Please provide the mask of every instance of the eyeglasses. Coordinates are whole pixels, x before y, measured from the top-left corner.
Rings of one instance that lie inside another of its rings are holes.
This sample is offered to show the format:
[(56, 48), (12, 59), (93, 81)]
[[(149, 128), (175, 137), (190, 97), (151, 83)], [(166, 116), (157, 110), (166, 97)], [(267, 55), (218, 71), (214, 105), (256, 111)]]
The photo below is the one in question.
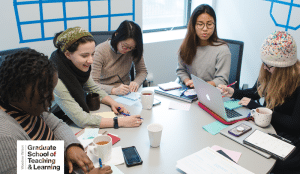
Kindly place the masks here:
[(263, 63), (267, 68), (269, 70), (274, 66), (270, 66), (263, 62)]
[(135, 49), (135, 47), (130, 47), (126, 46), (122, 41), (121, 43), (122, 49), (127, 50), (129, 50), (130, 51)]
[(196, 27), (197, 29), (201, 29), (202, 30), (205, 26), (206, 24), (207, 29), (212, 29), (214, 27), (215, 23), (214, 22), (210, 22), (205, 24), (203, 23), (196, 23)]

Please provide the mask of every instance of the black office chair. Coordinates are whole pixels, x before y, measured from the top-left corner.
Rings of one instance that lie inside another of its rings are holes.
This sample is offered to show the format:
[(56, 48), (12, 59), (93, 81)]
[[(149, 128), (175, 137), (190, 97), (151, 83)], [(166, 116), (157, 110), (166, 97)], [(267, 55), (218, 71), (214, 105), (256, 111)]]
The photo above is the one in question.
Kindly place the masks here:
[(30, 48), (28, 47), (24, 47), (20, 48), (12, 49), (0, 51), (0, 67), (2, 63), (4, 61), (6, 56), (17, 52), (20, 51), (26, 50)]
[[(95, 40), (96, 44), (97, 45), (103, 42), (104, 42), (110, 38), (111, 38), (111, 37), (114, 32), (115, 31), (98, 31), (96, 32), (90, 32), (93, 36)], [(135, 73), (134, 64), (133, 62), (130, 70), (130, 78), (132, 82), (135, 78)], [(143, 83), (143, 87), (148, 87), (149, 85), (149, 83), (146, 79)]]
[(240, 75), (242, 60), (243, 52), (244, 42), (240, 41), (225, 39), (221, 39), (224, 40), (228, 44), (231, 54), (231, 65), (229, 79), (229, 84), (233, 83), (233, 82), (237, 81), (237, 83), (233, 86), (232, 87), (237, 89), (238, 87), (239, 89), (240, 81)]

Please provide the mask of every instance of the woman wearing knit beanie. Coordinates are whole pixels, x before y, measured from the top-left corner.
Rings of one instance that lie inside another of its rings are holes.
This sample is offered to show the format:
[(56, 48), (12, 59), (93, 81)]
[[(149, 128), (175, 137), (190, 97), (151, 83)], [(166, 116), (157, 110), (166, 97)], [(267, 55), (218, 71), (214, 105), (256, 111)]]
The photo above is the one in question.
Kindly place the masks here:
[(219, 86), (223, 95), (237, 99), (241, 99), (240, 104), (252, 109), (262, 106), (254, 101), (262, 97), (265, 99), (264, 106), (273, 110), (272, 119), (271, 123), (278, 135), (292, 141), (296, 148), (296, 149), (285, 161), (277, 160), (277, 161), (272, 171), (273, 174), (283, 173), (287, 174), (300, 173), (300, 95), (300, 63), (297, 57), (297, 48), (296, 43), (292, 36), (286, 32), (282, 31), (276, 31), (267, 37), (261, 48), (261, 56), (262, 64), (257, 82), (251, 89), (241, 90), (231, 88), (224, 85)]

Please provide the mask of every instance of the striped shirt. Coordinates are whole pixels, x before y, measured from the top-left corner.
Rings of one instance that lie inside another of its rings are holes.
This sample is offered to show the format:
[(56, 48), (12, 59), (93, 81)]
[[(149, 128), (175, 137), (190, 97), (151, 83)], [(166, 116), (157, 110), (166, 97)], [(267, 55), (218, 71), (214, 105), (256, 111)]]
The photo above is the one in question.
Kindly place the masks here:
[(55, 138), (53, 132), (47, 125), (41, 116), (35, 116), (27, 114), (26, 112), (16, 107), (9, 104), (7, 104), (0, 100), (0, 109), (1, 109), (15, 119), (21, 126), (31, 139), (32, 140), (55, 140)]

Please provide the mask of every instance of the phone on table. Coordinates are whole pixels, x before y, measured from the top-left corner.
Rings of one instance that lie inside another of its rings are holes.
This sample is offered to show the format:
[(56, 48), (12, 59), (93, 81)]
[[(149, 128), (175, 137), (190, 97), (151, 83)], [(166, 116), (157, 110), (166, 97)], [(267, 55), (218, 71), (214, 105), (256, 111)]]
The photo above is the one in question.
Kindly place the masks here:
[(237, 126), (229, 130), (228, 129), (228, 133), (234, 135), (234, 136), (239, 137), (244, 134), (250, 131), (251, 129), (252, 131), (252, 127), (249, 126), (245, 124), (241, 124)]
[(138, 153), (135, 146), (131, 146), (131, 147), (122, 148), (124, 159), (127, 167), (129, 167), (142, 164), (143, 162)]

